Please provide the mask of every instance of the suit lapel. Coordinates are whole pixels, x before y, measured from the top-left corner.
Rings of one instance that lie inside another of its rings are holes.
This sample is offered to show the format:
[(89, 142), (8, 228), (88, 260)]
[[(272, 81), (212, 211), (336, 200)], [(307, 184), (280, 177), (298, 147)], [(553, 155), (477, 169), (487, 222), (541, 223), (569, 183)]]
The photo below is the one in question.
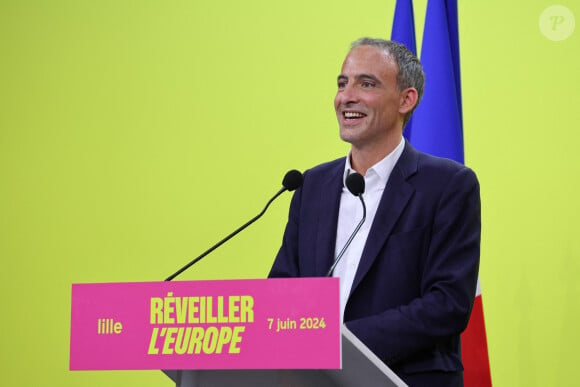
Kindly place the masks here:
[(405, 149), (392, 172), (384, 191), (369, 233), (353, 283), (351, 290), (351, 294), (360, 283), (367, 273), (376, 259), (381, 249), (392, 232), (393, 228), (414, 192), (414, 188), (407, 181), (408, 177), (415, 173), (417, 169), (417, 163), (418, 153), (406, 142)]
[(318, 214), (318, 225), (316, 229), (317, 234), (316, 243), (314, 247), (315, 266), (315, 273), (320, 276), (326, 275), (334, 260), (338, 215), (343, 184), (344, 162), (344, 157), (341, 162), (338, 162), (326, 179), (322, 183), (317, 202), (319, 206), (317, 210)]

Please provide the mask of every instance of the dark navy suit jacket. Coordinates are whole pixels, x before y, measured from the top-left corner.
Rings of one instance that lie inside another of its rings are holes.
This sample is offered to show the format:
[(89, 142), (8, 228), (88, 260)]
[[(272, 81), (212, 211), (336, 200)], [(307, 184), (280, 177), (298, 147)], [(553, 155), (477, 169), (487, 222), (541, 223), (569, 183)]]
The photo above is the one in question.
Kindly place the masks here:
[[(473, 170), (453, 161), (435, 157), (419, 152), (407, 143), (387, 183), (368, 237), (345, 309), (344, 319), (346, 326), (380, 358), (397, 373), (408, 374), (436, 371), (461, 372), (460, 333), (466, 328), (475, 296), (480, 254), (480, 203), (479, 184)], [(333, 263), (340, 197), (342, 189), (345, 157), (316, 167), (305, 172), (303, 185), (293, 196), (282, 245), (271, 270), (270, 277), (301, 277), (324, 276)], [(353, 218), (353, 229), (359, 220)]]

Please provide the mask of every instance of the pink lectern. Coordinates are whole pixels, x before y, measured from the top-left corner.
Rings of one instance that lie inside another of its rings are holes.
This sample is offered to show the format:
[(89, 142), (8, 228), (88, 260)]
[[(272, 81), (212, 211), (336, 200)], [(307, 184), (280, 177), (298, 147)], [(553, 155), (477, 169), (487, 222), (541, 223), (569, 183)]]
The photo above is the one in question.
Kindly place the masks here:
[(359, 386), (363, 385), (404, 386), (403, 382), (363, 344), (339, 322), (338, 278), (295, 278), (279, 279), (80, 284), (72, 285), (70, 363), (70, 370), (128, 370), (161, 369), (180, 387), (207, 386)]

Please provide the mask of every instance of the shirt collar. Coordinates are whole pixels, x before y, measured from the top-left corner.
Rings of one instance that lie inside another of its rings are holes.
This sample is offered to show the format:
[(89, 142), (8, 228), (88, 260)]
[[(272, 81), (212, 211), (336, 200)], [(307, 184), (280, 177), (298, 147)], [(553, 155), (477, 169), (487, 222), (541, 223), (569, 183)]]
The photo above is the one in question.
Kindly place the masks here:
[[(366, 182), (372, 175), (376, 175), (378, 178), (377, 184), (382, 187), (385, 186), (396, 163), (400, 157), (404, 149), (405, 139), (402, 137), (400, 142), (394, 150), (381, 160), (368, 169), (365, 178)], [(351, 166), (350, 158), (351, 154), (349, 150), (349, 152), (346, 159), (345, 168), (343, 175), (343, 185), (346, 190), (346, 178), (349, 174), (357, 172)]]

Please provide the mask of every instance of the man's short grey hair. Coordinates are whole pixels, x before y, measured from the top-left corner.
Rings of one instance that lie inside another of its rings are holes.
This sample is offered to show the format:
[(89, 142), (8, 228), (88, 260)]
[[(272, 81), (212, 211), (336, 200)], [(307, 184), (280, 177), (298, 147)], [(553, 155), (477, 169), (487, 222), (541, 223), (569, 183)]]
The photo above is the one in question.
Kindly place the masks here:
[(376, 47), (384, 51), (389, 56), (393, 58), (397, 64), (399, 69), (397, 76), (397, 85), (400, 91), (412, 87), (416, 89), (418, 94), (418, 98), (415, 107), (405, 117), (405, 123), (408, 121), (412, 113), (418, 105), (423, 95), (424, 90), (425, 76), (422, 66), (418, 58), (409, 50), (403, 45), (393, 41), (382, 39), (364, 37), (354, 41), (351, 45), (351, 50), (360, 46), (371, 46)]

